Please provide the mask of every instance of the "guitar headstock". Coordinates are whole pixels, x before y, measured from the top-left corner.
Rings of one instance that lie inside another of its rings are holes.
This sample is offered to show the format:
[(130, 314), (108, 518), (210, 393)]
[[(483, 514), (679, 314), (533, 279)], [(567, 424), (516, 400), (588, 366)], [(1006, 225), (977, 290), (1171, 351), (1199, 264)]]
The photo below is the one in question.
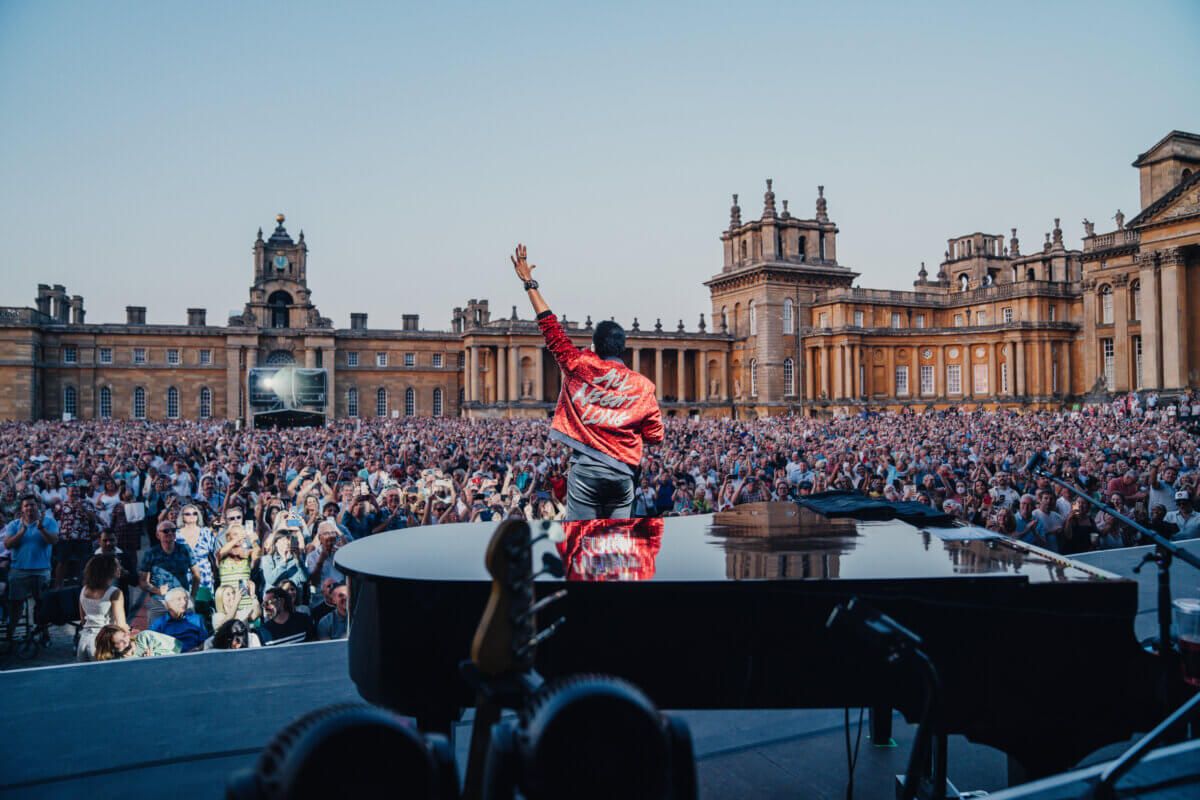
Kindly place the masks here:
[(532, 669), (534, 651), (526, 645), (536, 636), (536, 614), (533, 610), (534, 599), (531, 532), (527, 522), (520, 519), (506, 519), (500, 523), (489, 542), (485, 557), (485, 564), (492, 579), (491, 593), (472, 642), (471, 658), (483, 675), (495, 675)]

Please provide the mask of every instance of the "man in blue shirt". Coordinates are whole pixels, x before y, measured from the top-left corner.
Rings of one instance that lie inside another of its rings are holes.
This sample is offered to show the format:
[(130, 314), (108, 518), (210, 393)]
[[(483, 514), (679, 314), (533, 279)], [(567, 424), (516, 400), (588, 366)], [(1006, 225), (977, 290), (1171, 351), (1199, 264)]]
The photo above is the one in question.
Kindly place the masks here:
[(21, 499), (18, 517), (3, 528), (4, 546), (11, 552), (11, 567), (9, 577), (9, 620), (7, 636), (10, 640), (14, 636), (16, 620), (20, 617), (25, 601), (32, 596), (38, 604), (50, 577), (52, 547), (58, 539), (58, 524), (49, 513), (42, 515), (37, 500), (31, 496)]

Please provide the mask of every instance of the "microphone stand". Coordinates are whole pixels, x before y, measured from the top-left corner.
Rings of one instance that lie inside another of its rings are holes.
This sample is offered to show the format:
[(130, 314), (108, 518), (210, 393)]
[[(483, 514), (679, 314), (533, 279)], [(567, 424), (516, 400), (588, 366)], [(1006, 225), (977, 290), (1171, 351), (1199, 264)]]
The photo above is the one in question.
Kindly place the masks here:
[[(1104, 502), (1096, 500), (1077, 488), (1057, 478), (1042, 468), (1040, 454), (1036, 454), (1026, 466), (1027, 471), (1067, 490), (1139, 532), (1155, 544), (1155, 550), (1145, 556), (1134, 572), (1139, 570), (1148, 561), (1154, 561), (1158, 568), (1158, 619), (1159, 633), (1158, 656), (1169, 660), (1173, 652), (1171, 637), (1171, 595), (1169, 570), (1172, 559), (1177, 558), (1200, 570), (1200, 558), (1177, 546), (1163, 536), (1120, 513)], [(1107, 800), (1114, 796), (1116, 782), (1142, 760), (1158, 742), (1171, 735), (1172, 729), (1196, 711), (1200, 700), (1199, 693), (1173, 712), (1152, 731), (1145, 736), (1105, 770), (1089, 796), (1098, 800)], [(1164, 660), (1168, 670), (1172, 662)], [(1170, 690), (1168, 686), (1165, 690), (1169, 698)]]
[(1165, 656), (1171, 652), (1171, 627), (1172, 601), (1170, 585), (1170, 564), (1176, 557), (1200, 571), (1200, 558), (1174, 544), (1169, 540), (1147, 527), (1136, 522), (1105, 503), (1095, 499), (1074, 486), (1054, 476), (1040, 466), (1040, 461), (1035, 459), (1028, 467), (1031, 473), (1045, 478), (1054, 484), (1067, 490), (1137, 531), (1155, 544), (1155, 551), (1146, 555), (1135, 571), (1148, 561), (1154, 561), (1158, 568), (1158, 601), (1159, 654)]

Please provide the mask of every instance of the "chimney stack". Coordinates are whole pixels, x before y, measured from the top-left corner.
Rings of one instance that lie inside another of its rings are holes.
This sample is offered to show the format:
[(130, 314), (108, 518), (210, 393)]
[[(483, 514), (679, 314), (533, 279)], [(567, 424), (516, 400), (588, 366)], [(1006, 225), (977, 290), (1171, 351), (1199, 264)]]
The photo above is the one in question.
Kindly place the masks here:
[(368, 325), (368, 317), (367, 313), (358, 312), (350, 314), (351, 322), (351, 330), (366, 330)]
[(407, 331), (415, 331), (419, 330), (419, 315), (415, 314), (402, 314), (402, 330)]
[(187, 308), (188, 327), (206, 327), (206, 309), (202, 308)]
[(75, 294), (70, 301), (71, 323), (77, 325), (83, 325), (85, 322), (85, 314), (83, 297)]
[(134, 306), (126, 306), (127, 319), (126, 324), (133, 326), (145, 325), (146, 307)]

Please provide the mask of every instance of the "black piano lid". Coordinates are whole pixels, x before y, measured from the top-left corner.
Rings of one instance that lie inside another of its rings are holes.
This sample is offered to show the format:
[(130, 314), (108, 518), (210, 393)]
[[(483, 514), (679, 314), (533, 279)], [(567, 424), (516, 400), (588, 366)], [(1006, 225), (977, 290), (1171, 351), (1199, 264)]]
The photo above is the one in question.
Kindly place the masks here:
[[(1035, 583), (1125, 580), (1118, 576), (1005, 537), (959, 541), (945, 541), (943, 532), (924, 530), (899, 520), (873, 521), (826, 517), (791, 503), (755, 503), (717, 514), (650, 519), (531, 523), (534, 534), (550, 534), (535, 546), (535, 565), (548, 552), (565, 560), (568, 581), (618, 581), (701, 582), (767, 580), (952, 579), (959, 576), (1007, 578)], [(368, 536), (341, 548), (334, 557), (339, 570), (360, 576), (419, 581), (475, 582), (489, 580), (483, 556), (497, 522), (481, 522), (418, 527)], [(539, 580), (558, 580), (544, 575)]]

